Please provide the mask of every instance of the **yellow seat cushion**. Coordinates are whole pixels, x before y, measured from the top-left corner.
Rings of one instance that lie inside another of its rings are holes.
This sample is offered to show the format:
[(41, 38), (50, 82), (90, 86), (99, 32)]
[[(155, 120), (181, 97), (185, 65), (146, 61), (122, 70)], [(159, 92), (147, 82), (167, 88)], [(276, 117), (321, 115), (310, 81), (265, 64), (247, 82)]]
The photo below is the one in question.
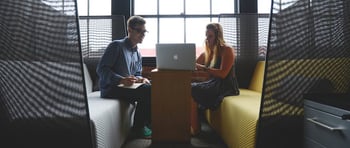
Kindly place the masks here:
[(256, 129), (259, 116), (260, 103), (261, 97), (261, 93), (253, 91), (246, 89), (240, 89), (241, 93), (239, 96), (231, 96), (225, 97), (220, 107), (216, 111), (211, 111), (207, 110), (206, 115), (209, 123), (221, 136), (229, 148), (254, 147), (255, 143)]
[(262, 92), (263, 83), (264, 77), (265, 61), (259, 61), (257, 64), (254, 72), (248, 89), (251, 90), (259, 92)]
[(257, 123), (259, 118), (259, 114), (261, 101), (261, 94), (263, 85), (265, 62), (263, 61), (257, 63), (256, 68), (254, 72), (248, 89), (244, 89), (240, 88), (240, 96), (229, 96), (225, 97), (223, 101), (217, 110), (213, 111), (207, 110), (206, 113), (206, 117), (208, 122), (213, 128), (222, 138), (229, 148), (252, 148), (255, 146), (255, 142)]

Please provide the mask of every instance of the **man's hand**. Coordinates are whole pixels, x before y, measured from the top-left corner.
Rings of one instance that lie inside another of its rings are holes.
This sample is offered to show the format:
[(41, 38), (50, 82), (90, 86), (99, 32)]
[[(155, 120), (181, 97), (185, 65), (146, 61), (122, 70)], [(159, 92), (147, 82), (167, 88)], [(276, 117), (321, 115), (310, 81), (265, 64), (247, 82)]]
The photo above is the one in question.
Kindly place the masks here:
[(124, 77), (120, 82), (120, 83), (125, 85), (126, 86), (130, 86), (134, 84), (137, 80), (138, 79), (134, 76), (130, 76), (128, 77)]
[(150, 84), (150, 81), (146, 78), (140, 78), (136, 81), (139, 83), (145, 83)]

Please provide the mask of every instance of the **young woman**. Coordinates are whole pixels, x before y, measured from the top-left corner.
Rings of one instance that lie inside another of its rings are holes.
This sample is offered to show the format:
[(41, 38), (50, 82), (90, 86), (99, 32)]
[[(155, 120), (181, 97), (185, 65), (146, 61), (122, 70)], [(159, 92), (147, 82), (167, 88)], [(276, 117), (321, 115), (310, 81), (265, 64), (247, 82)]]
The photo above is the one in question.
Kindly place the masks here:
[(197, 58), (196, 63), (196, 73), (202, 73), (201, 75), (206, 77), (205, 81), (197, 82), (192, 82), (192, 95), (194, 102), (192, 105), (192, 133), (196, 133), (200, 131), (199, 130), (196, 110), (197, 110), (196, 103), (200, 109), (208, 109), (215, 110), (220, 104), (225, 96), (235, 95), (239, 95), (238, 84), (235, 75), (235, 70), (234, 66), (235, 60), (234, 49), (230, 46), (225, 43), (223, 36), (223, 31), (222, 26), (218, 23), (211, 23), (206, 26), (206, 30), (205, 51)]

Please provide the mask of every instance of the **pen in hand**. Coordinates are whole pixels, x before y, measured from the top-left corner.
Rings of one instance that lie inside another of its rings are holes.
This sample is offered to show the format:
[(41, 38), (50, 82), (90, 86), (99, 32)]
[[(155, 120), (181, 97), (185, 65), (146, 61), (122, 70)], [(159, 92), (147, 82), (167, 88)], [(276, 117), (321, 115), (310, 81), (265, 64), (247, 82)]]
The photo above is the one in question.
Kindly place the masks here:
[(138, 79), (134, 76), (130, 76), (128, 77), (124, 77), (120, 82), (120, 83), (125, 85), (126, 86), (130, 86), (134, 84), (137, 80)]

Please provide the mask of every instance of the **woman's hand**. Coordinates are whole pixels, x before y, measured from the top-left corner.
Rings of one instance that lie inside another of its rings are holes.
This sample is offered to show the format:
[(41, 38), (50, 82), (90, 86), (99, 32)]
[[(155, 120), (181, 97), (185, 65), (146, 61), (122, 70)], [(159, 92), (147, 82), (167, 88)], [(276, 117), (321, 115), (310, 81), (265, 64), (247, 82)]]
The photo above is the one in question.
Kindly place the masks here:
[(204, 71), (193, 71), (192, 74), (192, 82), (198, 82), (205, 81), (209, 80), (211, 76), (210, 75), (210, 74)]
[(195, 70), (192, 74), (192, 80), (193, 82), (204, 81), (208, 80), (211, 76), (209, 72), (208, 74), (208, 68), (204, 65), (196, 63), (196, 72)]
[(208, 68), (204, 65), (200, 64), (196, 63), (196, 70), (203, 71), (204, 71)]

